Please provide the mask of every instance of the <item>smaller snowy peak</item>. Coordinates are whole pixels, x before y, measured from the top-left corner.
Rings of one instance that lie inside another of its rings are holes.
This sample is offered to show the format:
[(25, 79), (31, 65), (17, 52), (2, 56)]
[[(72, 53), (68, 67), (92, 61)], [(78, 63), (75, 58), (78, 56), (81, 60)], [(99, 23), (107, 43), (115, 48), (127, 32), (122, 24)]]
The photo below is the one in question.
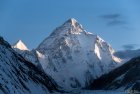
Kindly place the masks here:
[(16, 44), (11, 47), (21, 50), (29, 50), (24, 43), (20, 40), (19, 40), (15, 43)]

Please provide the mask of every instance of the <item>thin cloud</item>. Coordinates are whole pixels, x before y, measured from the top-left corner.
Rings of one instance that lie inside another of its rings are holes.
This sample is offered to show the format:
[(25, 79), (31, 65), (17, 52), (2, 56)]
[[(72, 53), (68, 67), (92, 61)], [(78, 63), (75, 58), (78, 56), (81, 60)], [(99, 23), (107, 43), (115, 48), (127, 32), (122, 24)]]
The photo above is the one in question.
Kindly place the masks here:
[(108, 22), (108, 25), (122, 25), (126, 24), (126, 22), (119, 20), (116, 20)]
[(106, 15), (102, 15), (101, 17), (105, 19), (115, 19), (120, 17), (120, 14), (108, 14)]
[(116, 13), (117, 14), (108, 14), (100, 16), (100, 18), (101, 18), (105, 21), (107, 25), (113, 25), (111, 26), (118, 25), (123, 25), (128, 23), (123, 19), (123, 17), (121, 15)]
[(125, 44), (127, 45), (123, 45), (122, 48), (125, 50), (133, 50), (139, 45), (135, 44)]

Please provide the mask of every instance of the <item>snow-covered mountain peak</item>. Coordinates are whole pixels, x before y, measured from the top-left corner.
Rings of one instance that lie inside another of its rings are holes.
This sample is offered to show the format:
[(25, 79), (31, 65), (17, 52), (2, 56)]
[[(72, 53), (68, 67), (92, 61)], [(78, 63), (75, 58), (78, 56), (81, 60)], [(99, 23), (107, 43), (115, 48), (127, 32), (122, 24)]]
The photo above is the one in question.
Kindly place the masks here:
[(51, 35), (51, 37), (54, 36), (58, 36), (72, 34), (80, 34), (84, 32), (85, 32), (85, 31), (82, 26), (82, 25), (77, 22), (74, 18), (72, 18), (70, 19), (65, 22), (63, 23), (65, 24), (63, 24), (59, 27), (56, 28)]
[(91, 33), (84, 30), (82, 27), (75, 19), (71, 18), (59, 27), (54, 30), (52, 34), (43, 41), (36, 49), (35, 54), (34, 52), (22, 54), (22, 56), (26, 58), (26, 60), (30, 61), (35, 62), (35, 65), (39, 65), (45, 72), (55, 80), (57, 84), (66, 90), (72, 90), (76, 88), (82, 88), (86, 86), (90, 83), (91, 80), (96, 79), (102, 75), (107, 73), (111, 71), (112, 69), (116, 68), (121, 61), (121, 60), (113, 55), (114, 51), (112, 47), (110, 45), (97, 35)]
[(19, 40), (15, 43), (16, 44), (11, 47), (22, 50), (29, 50), (26, 46), (22, 41), (23, 40)]
[(84, 31), (84, 30), (81, 24), (77, 22), (77, 20), (73, 18), (71, 18), (67, 20), (62, 26), (67, 27), (71, 29), (77, 29), (75, 30), (76, 33), (76, 30), (79, 30), (80, 32), (83, 31)]
[(114, 49), (106, 42), (103, 39), (96, 35), (89, 32), (86, 32), (78, 22), (74, 19), (70, 19), (67, 21), (61, 26), (55, 29), (52, 34), (48, 37), (40, 44), (36, 50), (40, 53), (38, 53), (38, 58), (41, 65), (44, 71), (48, 74), (61, 86), (66, 90), (70, 90), (74, 88), (78, 88), (85, 87), (90, 81), (91, 80), (95, 79), (117, 67), (121, 60), (113, 55), (114, 51)]
[(64, 24), (67, 24), (68, 23), (73, 26), (76, 27), (78, 23), (76, 20), (77, 19), (71, 18), (67, 20)]

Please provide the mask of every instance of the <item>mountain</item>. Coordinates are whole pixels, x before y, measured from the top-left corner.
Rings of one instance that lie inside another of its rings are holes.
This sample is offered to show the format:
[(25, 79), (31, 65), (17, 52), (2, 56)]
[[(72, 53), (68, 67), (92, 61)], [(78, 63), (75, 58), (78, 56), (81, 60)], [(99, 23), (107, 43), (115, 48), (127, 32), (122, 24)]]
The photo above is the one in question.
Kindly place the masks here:
[(18, 40), (12, 47), (16, 49), (23, 50), (29, 50), (24, 43), (20, 40)]
[(93, 82), (88, 88), (98, 90), (96, 89), (101, 90), (124, 90), (128, 91), (128, 93), (139, 94), (140, 90), (140, 57), (135, 57), (137, 58), (134, 58), (127, 62), (121, 66), (110, 72), (111, 73), (106, 74), (95, 80)]
[(86, 31), (83, 28), (76, 20), (72, 18), (67, 21), (61, 26), (56, 28), (49, 37), (48, 37), (39, 45), (37, 49), (36, 49), (39, 62), (41, 65), (44, 71), (49, 75), (55, 80), (57, 84), (66, 90), (72, 90), (77, 88), (81, 88), (87, 86), (92, 80), (97, 78), (104, 74), (109, 72), (113, 69), (117, 67), (121, 61), (121, 60), (113, 55), (114, 51), (115, 52), (113, 48), (106, 42), (103, 39), (96, 35)]
[(21, 55), (14, 51), (11, 47), (11, 45), (4, 40), (2, 39), (4, 38), (0, 37), (0, 94), (49, 94), (54, 91), (58, 91), (57, 86), (53, 79), (48, 76), (42, 71), (35, 66), (30, 62), (25, 60)]

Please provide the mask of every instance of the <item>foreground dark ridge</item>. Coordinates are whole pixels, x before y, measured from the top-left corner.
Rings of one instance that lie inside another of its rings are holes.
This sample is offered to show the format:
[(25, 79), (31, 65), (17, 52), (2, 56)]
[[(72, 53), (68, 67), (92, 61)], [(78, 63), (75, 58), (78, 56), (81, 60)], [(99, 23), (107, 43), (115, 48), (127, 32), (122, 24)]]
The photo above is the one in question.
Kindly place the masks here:
[(102, 76), (98, 79), (94, 80), (93, 83), (87, 88), (90, 89), (97, 90), (102, 89), (109, 90), (113, 90), (121, 88), (124, 88), (126, 90), (128, 89), (133, 90), (140, 91), (140, 81), (139, 83), (140, 79), (140, 57), (135, 57), (137, 58), (134, 58), (129, 61), (123, 65), (114, 70), (109, 73)]
[(49, 92), (58, 91), (56, 83), (53, 80), (31, 63), (27, 61), (20, 55), (14, 51), (11, 47), (12, 46), (1, 37), (0, 38), (0, 94), (36, 94), (40, 93), (43, 94), (48, 94)]

